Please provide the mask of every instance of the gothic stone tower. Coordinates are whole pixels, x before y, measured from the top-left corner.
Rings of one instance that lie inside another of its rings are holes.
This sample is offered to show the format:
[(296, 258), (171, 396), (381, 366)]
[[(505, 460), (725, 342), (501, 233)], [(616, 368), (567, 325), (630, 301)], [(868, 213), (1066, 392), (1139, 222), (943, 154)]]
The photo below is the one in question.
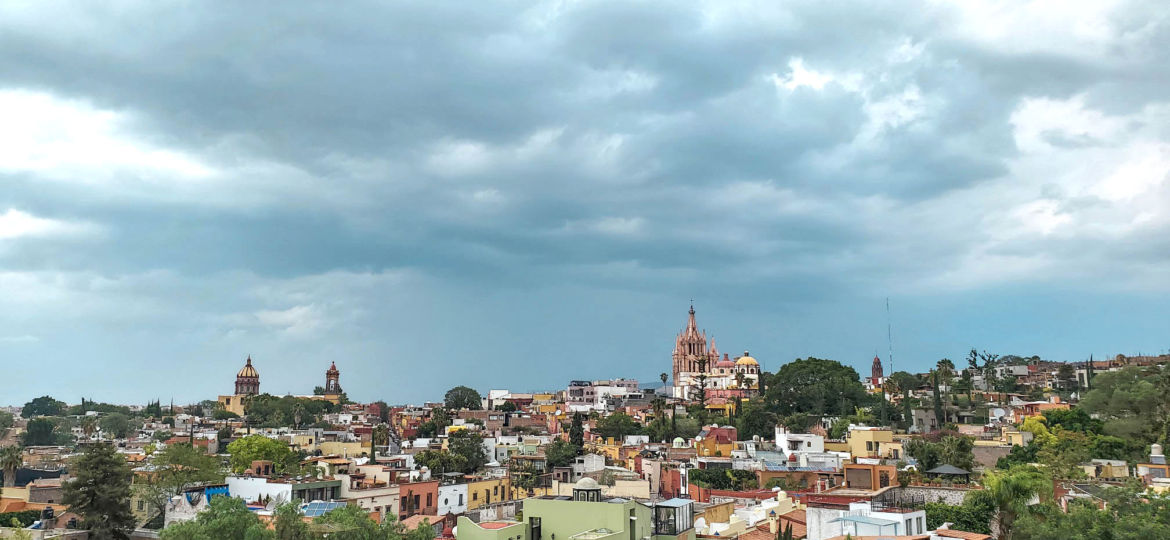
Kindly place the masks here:
[(712, 339), (709, 348), (706, 333), (698, 331), (693, 305), (691, 305), (687, 324), (684, 330), (678, 334), (672, 356), (672, 366), (673, 384), (678, 387), (680, 379), (680, 373), (695, 373), (700, 371), (700, 359), (706, 359), (706, 371), (710, 371), (719, 360), (719, 354)]

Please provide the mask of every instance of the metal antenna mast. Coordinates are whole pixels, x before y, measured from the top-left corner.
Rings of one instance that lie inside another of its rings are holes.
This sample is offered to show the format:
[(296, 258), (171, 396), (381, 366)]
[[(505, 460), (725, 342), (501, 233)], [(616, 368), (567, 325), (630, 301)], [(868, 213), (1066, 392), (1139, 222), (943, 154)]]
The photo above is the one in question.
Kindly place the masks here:
[(892, 326), (890, 312), (889, 297), (886, 298), (887, 322), (887, 330), (889, 351), (888, 361), (891, 376), (894, 372), (894, 362), (892, 348)]

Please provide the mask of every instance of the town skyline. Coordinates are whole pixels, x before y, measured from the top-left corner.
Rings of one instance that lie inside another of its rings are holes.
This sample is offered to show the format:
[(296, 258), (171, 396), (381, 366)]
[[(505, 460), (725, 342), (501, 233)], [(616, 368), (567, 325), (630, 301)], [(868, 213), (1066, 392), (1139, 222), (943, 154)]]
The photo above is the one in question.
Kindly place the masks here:
[[(630, 363), (621, 363), (626, 367), (611, 368), (604, 365), (581, 370), (542, 374), (530, 383), (516, 383), (526, 378), (510, 375), (500, 384), (482, 386), (471, 381), (453, 381), (485, 392), (494, 388), (516, 392), (536, 392), (561, 390), (570, 380), (591, 380), (621, 378), (636, 379), (640, 384), (651, 387), (659, 383), (659, 373), (671, 374), (669, 353), (638, 368), (630, 368)], [(865, 377), (874, 356), (879, 357), (887, 372), (904, 371), (919, 373), (930, 371), (939, 359), (948, 358), (960, 365), (971, 347), (1001, 355), (1038, 356), (1043, 360), (1070, 363), (1083, 362), (1092, 357), (1098, 360), (1106, 360), (1118, 354), (1129, 356), (1165, 354), (1166, 350), (1090, 353), (1082, 358), (1059, 358), (972, 346), (950, 355), (931, 360), (899, 359), (898, 350), (894, 350), (895, 370), (890, 369), (888, 349), (875, 348), (871, 354), (860, 359), (843, 359), (827, 355), (809, 354), (780, 361), (768, 358), (756, 350), (750, 354), (759, 359), (762, 370), (773, 373), (783, 365), (800, 358), (816, 357), (834, 360), (855, 369), (861, 377)], [(71, 403), (83, 398), (129, 405), (158, 400), (165, 402), (172, 400), (179, 405), (199, 402), (227, 392), (230, 382), (226, 382), (243, 361), (231, 359), (214, 363), (216, 371), (211, 371), (213, 364), (209, 363), (199, 369), (207, 378), (188, 380), (180, 387), (188, 389), (167, 395), (146, 395), (122, 403), (99, 390), (76, 396), (62, 395), (53, 396)], [(327, 360), (327, 364), (315, 371), (310, 368), (290, 370), (277, 359), (268, 359), (262, 354), (247, 353), (243, 356), (265, 376), (263, 392), (275, 395), (311, 395), (314, 388), (321, 383), (321, 373), (339, 360)], [(436, 399), (452, 379), (445, 379), (433, 389), (425, 385), (417, 385), (413, 391), (397, 394), (386, 389), (395, 387), (364, 379), (359, 362), (351, 372), (343, 359), (339, 369), (351, 376), (345, 386), (351, 398), (361, 401), (385, 400), (399, 404), (418, 404)], [(708, 330), (703, 323), (709, 320), (692, 304), (699, 331), (711, 338), (717, 338), (715, 330)], [(723, 340), (720, 350), (734, 359), (749, 350)], [(13, 403), (0, 403), (0, 406), (14, 406), (44, 394), (30, 387), (30, 395), (15, 397)], [(201, 394), (189, 389), (206, 387), (208, 391)], [(685, 327), (687, 319), (682, 319), (679, 328)], [(158, 390), (166, 391), (169, 387), (159, 385)], [(126, 395), (125, 391), (116, 391), (115, 395)]]

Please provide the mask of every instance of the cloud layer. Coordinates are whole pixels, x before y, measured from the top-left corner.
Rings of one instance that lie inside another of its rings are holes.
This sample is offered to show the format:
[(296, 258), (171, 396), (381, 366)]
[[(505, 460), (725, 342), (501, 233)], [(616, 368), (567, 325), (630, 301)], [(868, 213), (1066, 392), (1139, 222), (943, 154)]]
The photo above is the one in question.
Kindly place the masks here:
[(31, 2), (0, 6), (0, 256), (0, 357), (21, 388), (14, 402), (46, 391), (38, 381), (43, 365), (64, 367), (62, 397), (199, 399), (227, 390), (242, 356), (252, 353), (271, 392), (307, 392), (335, 359), (356, 398), (419, 401), (461, 382), (526, 389), (558, 387), (571, 378), (634, 376), (652, 379), (667, 366), (670, 342), (691, 296), (724, 347), (749, 348), (772, 369), (796, 356), (829, 356), (862, 366), (885, 342), (884, 297), (894, 298), (898, 361), (914, 369), (977, 346), (1064, 359), (1162, 349), (1167, 323), (1158, 313), (1170, 294), (1170, 20), (1158, 2), (914, 2), (895, 5), (722, 2), (686, 4), (591, 2), (428, 4), (381, 2), (328, 8)]

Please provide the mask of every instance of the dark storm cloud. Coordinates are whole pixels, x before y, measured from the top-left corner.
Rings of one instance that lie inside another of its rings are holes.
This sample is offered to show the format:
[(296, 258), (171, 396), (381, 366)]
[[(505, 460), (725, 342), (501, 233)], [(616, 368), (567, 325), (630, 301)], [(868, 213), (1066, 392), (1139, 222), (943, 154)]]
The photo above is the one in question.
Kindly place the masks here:
[[(946, 294), (1059, 275), (1073, 283), (1117, 274), (1098, 261), (1123, 259), (1128, 290), (1156, 289), (1167, 230), (1165, 178), (1141, 174), (1170, 163), (1166, 157), (1167, 20), (1154, 5), (1134, 2), (1102, 13), (1080, 6), (1050, 15), (1027, 5), (1003, 14), (960, 3), (911, 3), (889, 6), (821, 2), (673, 4), (649, 2), (471, 3), (367, 2), (337, 6), (129, 3), (94, 6), (41, 3), (0, 8), (0, 100), (43, 96), (50, 118), (28, 122), (32, 151), (78, 133), (75, 162), (0, 153), (0, 216), (8, 216), (11, 239), (0, 236), (0, 258), (8, 291), (30, 291), (5, 306), (30, 315), (6, 320), (42, 351), (54, 351), (54, 317), (63, 309), (78, 317), (120, 311), (103, 325), (191, 357), (235, 353), (238, 347), (268, 347), (307, 365), (331, 346), (373, 359), (436, 348), (463, 366), (479, 342), (539, 355), (554, 336), (580, 336), (549, 321), (584, 317), (603, 327), (623, 300), (641, 317), (696, 293), (744, 309), (725, 313), (733, 325), (767, 333), (806, 314), (820, 326), (806, 338), (786, 329), (785, 340), (841, 343), (825, 306), (859, 296)], [(618, 342), (637, 354), (661, 353), (632, 330), (672, 333), (675, 322), (651, 327), (613, 322)], [(508, 339), (534, 324), (548, 331), (522, 346)], [(816, 353), (769, 344), (776, 356)], [(488, 359), (527, 365), (512, 351)], [(110, 339), (87, 327), (90, 340)]]

